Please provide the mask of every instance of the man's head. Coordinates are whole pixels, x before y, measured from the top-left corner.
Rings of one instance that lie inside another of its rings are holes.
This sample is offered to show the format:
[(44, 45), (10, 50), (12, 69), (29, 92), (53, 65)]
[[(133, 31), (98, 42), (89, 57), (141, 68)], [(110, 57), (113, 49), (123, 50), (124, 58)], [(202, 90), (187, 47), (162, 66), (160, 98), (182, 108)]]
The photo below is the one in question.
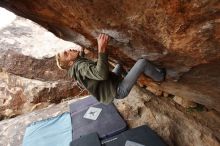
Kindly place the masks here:
[(70, 49), (68, 50), (67, 50), (63, 52), (57, 54), (56, 57), (57, 66), (61, 69), (63, 70), (64, 68), (65, 70), (69, 69), (70, 65), (71, 67), (75, 61), (78, 57), (79, 55), (79, 51), (73, 50), (74, 49)]

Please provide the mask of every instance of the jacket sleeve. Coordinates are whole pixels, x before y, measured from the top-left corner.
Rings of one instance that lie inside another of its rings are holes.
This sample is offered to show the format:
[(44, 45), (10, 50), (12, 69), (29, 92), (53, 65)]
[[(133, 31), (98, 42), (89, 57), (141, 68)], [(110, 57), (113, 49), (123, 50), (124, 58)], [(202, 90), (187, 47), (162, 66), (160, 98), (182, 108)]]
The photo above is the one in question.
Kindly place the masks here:
[(86, 77), (90, 79), (97, 80), (107, 80), (108, 78), (109, 73), (108, 56), (106, 53), (99, 53), (98, 56), (97, 64), (85, 63), (83, 68), (80, 71), (81, 74)]

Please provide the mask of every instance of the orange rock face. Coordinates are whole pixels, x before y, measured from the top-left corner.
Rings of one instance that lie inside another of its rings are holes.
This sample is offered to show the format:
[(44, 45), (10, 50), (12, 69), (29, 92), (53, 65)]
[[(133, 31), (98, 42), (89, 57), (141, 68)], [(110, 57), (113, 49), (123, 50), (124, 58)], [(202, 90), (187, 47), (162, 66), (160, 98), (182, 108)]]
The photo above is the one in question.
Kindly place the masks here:
[[(220, 97), (220, 81), (220, 48), (220, 4), (219, 0), (209, 0), (203, 1), (193, 0), (189, 1), (175, 0), (159, 0), (141, 0), (137, 1), (127, 0), (116, 1), (104, 0), (93, 0), (83, 1), (75, 0), (71, 1), (49, 0), (47, 2), (39, 0), (32, 1), (24, 0), (1, 0), (0, 5), (14, 12), (19, 15), (32, 20), (40, 24), (61, 38), (72, 41), (86, 47), (95, 54), (96, 52), (96, 38), (99, 33), (105, 33), (112, 37), (109, 45), (110, 49), (110, 58), (122, 60), (127, 67), (131, 67), (137, 58), (144, 57), (152, 61), (159, 66), (166, 67), (168, 71), (167, 81), (161, 84), (160, 88), (169, 93), (179, 96), (189, 98), (194, 101), (205, 105), (210, 108), (214, 108), (220, 112)], [(173, 80), (179, 80), (175, 83)]]

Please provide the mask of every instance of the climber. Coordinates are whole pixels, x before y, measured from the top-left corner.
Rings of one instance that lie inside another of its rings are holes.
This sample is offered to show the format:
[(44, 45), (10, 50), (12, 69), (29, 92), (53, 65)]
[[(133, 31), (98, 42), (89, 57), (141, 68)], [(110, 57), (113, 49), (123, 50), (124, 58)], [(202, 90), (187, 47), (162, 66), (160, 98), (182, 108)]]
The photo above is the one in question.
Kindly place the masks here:
[(68, 70), (68, 75), (76, 80), (88, 90), (90, 94), (96, 97), (99, 101), (103, 103), (108, 104), (113, 101), (114, 98), (119, 99), (125, 98), (127, 96), (140, 75), (142, 73), (150, 77), (155, 81), (160, 82), (165, 79), (165, 69), (160, 69), (155, 66), (145, 59), (139, 59), (123, 79), (121, 75), (122, 67), (121, 63), (116, 65), (112, 72), (109, 69), (107, 47), (109, 36), (105, 34), (100, 34), (97, 39), (98, 47), (98, 59), (96, 63), (88, 59), (83, 57), (83, 53), (80, 54), (80, 51), (70, 49), (56, 55), (57, 66), (61, 69)]

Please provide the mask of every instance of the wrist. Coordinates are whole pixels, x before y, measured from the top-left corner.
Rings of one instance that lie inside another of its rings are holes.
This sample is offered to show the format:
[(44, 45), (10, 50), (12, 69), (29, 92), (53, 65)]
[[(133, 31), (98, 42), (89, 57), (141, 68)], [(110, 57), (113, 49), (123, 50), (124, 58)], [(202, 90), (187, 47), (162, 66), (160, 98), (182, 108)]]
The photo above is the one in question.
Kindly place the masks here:
[(98, 52), (101, 53), (105, 53), (106, 51), (106, 49), (104, 48), (98, 48)]
[(106, 53), (98, 53), (98, 57), (99, 59), (108, 58), (108, 54)]

